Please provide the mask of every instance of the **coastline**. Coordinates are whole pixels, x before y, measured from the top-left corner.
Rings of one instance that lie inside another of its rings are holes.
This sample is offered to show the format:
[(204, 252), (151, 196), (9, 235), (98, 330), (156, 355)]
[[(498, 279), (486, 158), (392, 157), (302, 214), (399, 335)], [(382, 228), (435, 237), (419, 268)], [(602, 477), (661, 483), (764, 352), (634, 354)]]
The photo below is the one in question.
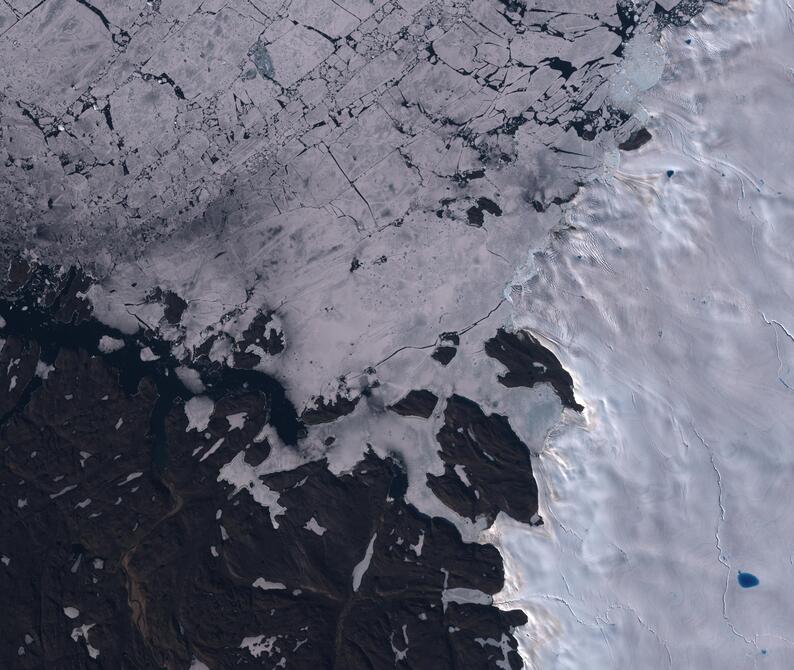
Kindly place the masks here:
[[(509, 581), (496, 600), (523, 607), (532, 622), (519, 637), (527, 667), (581, 668), (667, 667), (740, 668), (779, 664), (792, 654), (783, 623), (793, 616), (786, 602), (791, 565), (784, 539), (791, 536), (791, 522), (779, 507), (794, 464), (785, 452), (786, 436), (791, 431), (789, 373), (791, 351), (787, 252), (792, 242), (785, 230), (794, 192), (781, 142), (765, 130), (778, 125), (781, 139), (794, 137), (791, 124), (778, 119), (793, 57), (783, 42), (792, 17), (785, 3), (710, 6), (689, 26), (664, 32), (670, 63), (662, 85), (644, 95), (654, 140), (635, 152), (622, 155), (620, 167), (579, 194), (548, 248), (530, 255), (535, 271), (524, 278), (523, 301), (514, 308), (514, 321), (560, 343), (555, 352), (574, 377), (576, 390), (587, 409), (584, 421), (566, 419), (553, 430), (535, 464), (546, 526), (526, 532), (504, 520), (486, 535), (505, 555)], [(748, 590), (736, 576), (746, 570), (761, 582)]]

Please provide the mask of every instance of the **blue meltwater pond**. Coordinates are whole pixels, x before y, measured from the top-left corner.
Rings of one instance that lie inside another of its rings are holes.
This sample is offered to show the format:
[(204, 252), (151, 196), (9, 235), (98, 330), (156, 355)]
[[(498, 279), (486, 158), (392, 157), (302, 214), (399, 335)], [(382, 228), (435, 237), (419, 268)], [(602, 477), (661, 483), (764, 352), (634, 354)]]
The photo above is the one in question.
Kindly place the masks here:
[(737, 580), (740, 586), (744, 588), (749, 588), (757, 586), (760, 583), (758, 578), (754, 575), (748, 572), (744, 572), (740, 571), (737, 576)]

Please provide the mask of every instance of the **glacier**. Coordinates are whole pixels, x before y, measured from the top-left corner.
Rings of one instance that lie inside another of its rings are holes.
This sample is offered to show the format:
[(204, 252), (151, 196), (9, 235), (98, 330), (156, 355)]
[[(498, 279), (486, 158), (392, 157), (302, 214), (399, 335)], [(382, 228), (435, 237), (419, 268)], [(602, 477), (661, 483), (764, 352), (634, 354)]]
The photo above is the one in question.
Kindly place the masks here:
[[(529, 668), (784, 668), (794, 660), (794, 551), (794, 521), (787, 500), (794, 469), (791, 365), (794, 352), (794, 312), (792, 308), (794, 183), (791, 168), (794, 126), (788, 111), (794, 107), (794, 14), (789, 3), (774, 0), (711, 5), (687, 27), (665, 31), (661, 40), (669, 61), (658, 86), (635, 98), (636, 111), (646, 115), (654, 141), (628, 154), (588, 185), (568, 208), (548, 246), (534, 250), (514, 279), (513, 322), (542, 334), (574, 376), (576, 391), (587, 408), (584, 418), (569, 415), (549, 433), (536, 461), (545, 526), (528, 530), (502, 517), (490, 532), (507, 554), (511, 577), (498, 599), (531, 612), (531, 624), (519, 632)], [(745, 570), (758, 578), (757, 588), (742, 589)]]

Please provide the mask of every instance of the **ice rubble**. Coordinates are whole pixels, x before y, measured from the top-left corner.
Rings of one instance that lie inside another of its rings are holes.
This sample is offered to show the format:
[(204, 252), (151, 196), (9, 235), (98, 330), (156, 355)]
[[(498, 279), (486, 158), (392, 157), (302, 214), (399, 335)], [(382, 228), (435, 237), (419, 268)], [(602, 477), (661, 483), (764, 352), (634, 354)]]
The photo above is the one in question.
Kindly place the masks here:
[(626, 44), (622, 63), (611, 83), (611, 99), (615, 104), (629, 112), (635, 111), (637, 97), (640, 93), (648, 90), (658, 83), (663, 73), (665, 62), (664, 50), (652, 34), (643, 33), (636, 36)]
[[(588, 408), (584, 418), (569, 416), (549, 437), (536, 462), (545, 526), (530, 530), (501, 517), (488, 535), (502, 546), (510, 575), (506, 588), (495, 600), (527, 610), (531, 624), (518, 632), (529, 668), (672, 668), (786, 668), (794, 657), (793, 516), (787, 506), (794, 469), (791, 360), (794, 353), (792, 200), (794, 193), (791, 165), (794, 52), (791, 38), (794, 14), (785, 0), (754, 0), (724, 8), (712, 6), (688, 28), (664, 35), (671, 62), (659, 89), (636, 98), (649, 112), (655, 141), (624, 157), (622, 166), (584, 191), (548, 247), (533, 253), (516, 281), (514, 321), (544, 334), (575, 379), (577, 393)], [(761, 579), (758, 588), (742, 590), (736, 575), (747, 568)]]

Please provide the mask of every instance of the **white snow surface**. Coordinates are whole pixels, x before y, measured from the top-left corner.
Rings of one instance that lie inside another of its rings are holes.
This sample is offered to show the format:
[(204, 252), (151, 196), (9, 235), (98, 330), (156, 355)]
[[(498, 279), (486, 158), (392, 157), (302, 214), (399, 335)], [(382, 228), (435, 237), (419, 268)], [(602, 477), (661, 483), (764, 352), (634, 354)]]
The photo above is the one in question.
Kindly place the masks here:
[(89, 631), (97, 625), (92, 623), (93, 624), (84, 624), (73, 629), (70, 636), (73, 641), (78, 642), (82, 637), (85, 642), (88, 653), (93, 660), (100, 656), (100, 651), (89, 643)]
[(154, 361), (160, 358), (152, 351), (150, 347), (143, 347), (140, 352), (140, 359), (145, 362), (149, 362)]
[(230, 414), (225, 417), (229, 425), (229, 431), (236, 430), (242, 430), (245, 424), (247, 413), (245, 412), (240, 412), (238, 413)]
[(111, 353), (123, 348), (124, 344), (123, 340), (111, 337), (106, 335), (101, 337), (98, 344), (99, 350), (103, 353)]
[(195, 369), (184, 366), (178, 366), (175, 370), (177, 376), (184, 386), (193, 393), (198, 394), (202, 394), (206, 389), (200, 377), (199, 373)]
[(378, 534), (374, 534), (371, 539), (366, 549), (365, 554), (361, 561), (354, 567), (352, 578), (352, 586), (354, 592), (358, 591), (362, 580), (370, 564), (374, 549), (374, 545)]
[[(698, 668), (705, 669), (791, 668), (794, 661), (794, 516), (787, 505), (794, 476), (792, 362), (794, 355), (794, 264), (792, 149), (794, 96), (794, 12), (785, 0), (747, 0), (720, 7), (712, 5), (689, 27), (668, 32), (663, 39), (669, 61), (661, 84), (638, 99), (638, 111), (646, 107), (654, 142), (622, 156), (622, 165), (586, 188), (566, 212), (559, 237), (533, 252), (514, 280), (514, 322), (542, 334), (575, 378), (577, 397), (587, 408), (583, 417), (566, 414), (535, 461), (544, 526), (530, 529), (502, 517), (484, 537), (497, 541), (505, 555), (509, 581), (495, 601), (527, 610), (531, 623), (518, 631), (527, 667), (565, 670)], [(761, 580), (756, 588), (742, 589), (736, 580), (738, 571), (749, 571)]]
[(188, 421), (186, 432), (194, 429), (200, 432), (204, 431), (208, 426), (214, 410), (214, 403), (211, 398), (204, 396), (195, 396), (187, 401), (184, 406), (184, 410)]
[(43, 361), (39, 360), (36, 366), (36, 376), (44, 380), (48, 379), (50, 373), (55, 370), (54, 365), (47, 364)]
[(256, 502), (268, 509), (273, 527), (277, 529), (279, 525), (277, 517), (286, 513), (286, 508), (279, 504), (279, 494), (261, 481), (260, 476), (268, 472), (268, 459), (257, 467), (253, 467), (245, 461), (243, 452), (239, 452), (231, 461), (222, 467), (218, 477), (218, 481), (225, 481), (235, 486), (234, 495), (244, 490), (248, 492)]
[(311, 517), (304, 526), (304, 528), (320, 536), (327, 532), (327, 528), (324, 527), (318, 523), (315, 517)]
[(283, 590), (287, 588), (283, 583), (275, 582), (268, 581), (263, 578), (257, 578), (253, 583), (253, 587), (259, 588), (265, 590)]
[(274, 646), (278, 639), (278, 636), (274, 636), (266, 638), (263, 634), (258, 636), (252, 636), (244, 638), (241, 643), (240, 648), (247, 649), (254, 658), (259, 658), (264, 652), (270, 657), (274, 650)]

